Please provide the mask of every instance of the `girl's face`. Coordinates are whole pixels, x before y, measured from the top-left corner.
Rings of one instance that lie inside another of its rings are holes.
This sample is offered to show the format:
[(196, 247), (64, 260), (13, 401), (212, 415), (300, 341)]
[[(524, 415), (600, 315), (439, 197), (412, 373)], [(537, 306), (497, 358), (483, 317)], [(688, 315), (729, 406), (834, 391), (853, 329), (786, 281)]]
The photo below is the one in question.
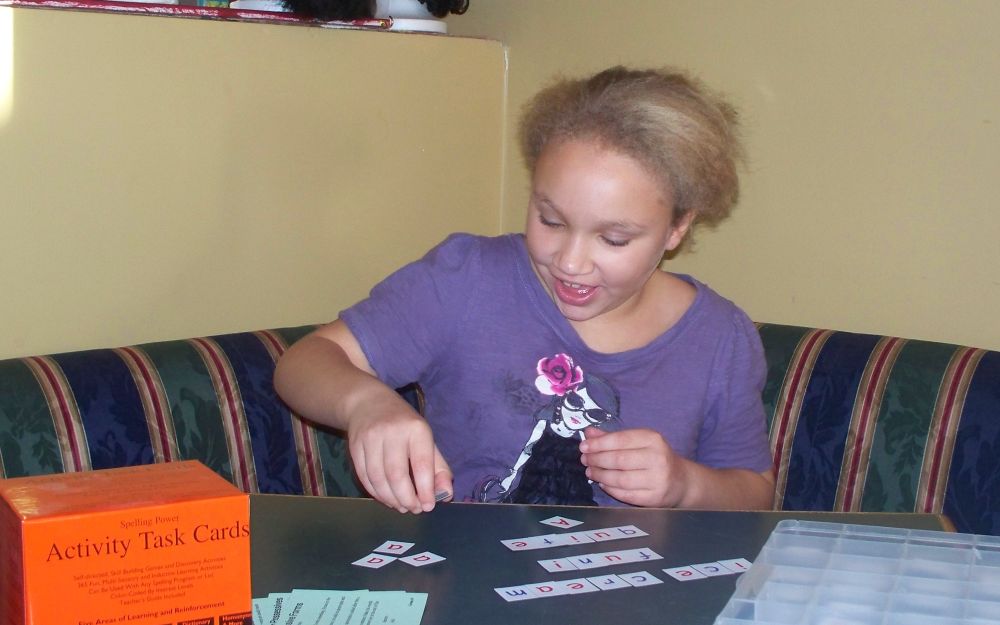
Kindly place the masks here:
[(572, 322), (584, 322), (599, 318), (606, 320), (625, 318), (641, 304), (645, 291), (665, 252), (679, 246), (690, 224), (690, 220), (673, 225), (673, 197), (664, 197), (655, 179), (633, 158), (588, 140), (569, 140), (548, 145), (535, 163), (525, 235), (528, 251), (537, 274), (562, 314)]

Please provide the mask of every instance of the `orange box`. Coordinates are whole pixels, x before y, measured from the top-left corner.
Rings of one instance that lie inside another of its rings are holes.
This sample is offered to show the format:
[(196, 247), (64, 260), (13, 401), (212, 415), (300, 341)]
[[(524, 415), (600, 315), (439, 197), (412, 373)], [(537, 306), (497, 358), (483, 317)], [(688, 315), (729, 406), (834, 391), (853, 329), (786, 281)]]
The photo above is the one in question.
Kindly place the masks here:
[(251, 625), (249, 496), (195, 460), (133, 467), (0, 480), (0, 622), (4, 625)]

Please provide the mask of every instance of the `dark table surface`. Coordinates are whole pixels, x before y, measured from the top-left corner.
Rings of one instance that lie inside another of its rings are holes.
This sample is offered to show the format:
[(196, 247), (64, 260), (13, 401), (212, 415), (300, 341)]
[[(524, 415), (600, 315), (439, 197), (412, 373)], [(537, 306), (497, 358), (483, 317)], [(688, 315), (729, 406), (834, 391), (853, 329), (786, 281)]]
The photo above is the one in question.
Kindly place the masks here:
[[(666, 568), (737, 558), (753, 561), (780, 519), (801, 519), (937, 530), (948, 528), (947, 520), (936, 514), (687, 511), (628, 508), (596, 508), (457, 503), (439, 504), (431, 514), (402, 515), (368, 499), (253, 495), (251, 501), (252, 596), (265, 597), (272, 592), (289, 592), (294, 588), (344, 590), (399, 590), (428, 593), (422, 625), (556, 624), (645, 623), (711, 624), (735, 590), (735, 574), (679, 583), (662, 571)], [(664, 581), (651, 586), (511, 602), (504, 601), (494, 589), (528, 583), (644, 570)], [(609, 542), (517, 552), (510, 551), (499, 540), (568, 531), (582, 531), (633, 524), (650, 535)], [(641, 547), (651, 549), (664, 559), (569, 573), (549, 573), (539, 565), (538, 560)], [(388, 539), (416, 543), (407, 555), (428, 551), (444, 556), (446, 560), (420, 569), (396, 561), (380, 569), (367, 569), (350, 564), (371, 552)], [(558, 514), (584, 523), (570, 530), (557, 530), (539, 522)]]

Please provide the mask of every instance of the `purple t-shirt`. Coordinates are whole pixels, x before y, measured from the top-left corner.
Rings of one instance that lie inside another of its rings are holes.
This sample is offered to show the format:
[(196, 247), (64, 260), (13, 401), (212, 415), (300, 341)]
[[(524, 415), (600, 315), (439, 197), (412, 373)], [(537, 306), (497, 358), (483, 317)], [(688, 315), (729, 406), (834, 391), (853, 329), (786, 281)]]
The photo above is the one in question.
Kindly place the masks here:
[(355, 335), (378, 377), (394, 388), (418, 381), (425, 395), (425, 414), (439, 447), (454, 473), (455, 500), (569, 504), (621, 504), (587, 481), (579, 461), (580, 431), (588, 424), (604, 429), (651, 428), (661, 433), (677, 453), (711, 467), (767, 470), (771, 465), (761, 393), (766, 373), (760, 337), (745, 313), (700, 282), (683, 275), (697, 290), (695, 301), (675, 325), (643, 347), (618, 353), (600, 353), (588, 347), (557, 308), (533, 271), (522, 234), (490, 238), (457, 234), (378, 284), (367, 298), (339, 315)]

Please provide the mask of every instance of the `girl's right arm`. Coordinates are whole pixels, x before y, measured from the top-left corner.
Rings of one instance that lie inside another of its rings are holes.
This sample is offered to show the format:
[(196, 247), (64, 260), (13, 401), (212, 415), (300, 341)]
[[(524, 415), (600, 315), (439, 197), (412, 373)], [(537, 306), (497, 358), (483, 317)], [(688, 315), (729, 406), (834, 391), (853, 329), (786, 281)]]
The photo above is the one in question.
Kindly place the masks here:
[(452, 493), (451, 471), (434, 443), (429, 425), (400, 395), (377, 378), (357, 340), (345, 324), (339, 320), (319, 329), (292, 345), (278, 361), (274, 378), (275, 388), (285, 402), (299, 415), (346, 432), (356, 472), (364, 488), (377, 500), (400, 511), (417, 513), (434, 509), (435, 493)]

